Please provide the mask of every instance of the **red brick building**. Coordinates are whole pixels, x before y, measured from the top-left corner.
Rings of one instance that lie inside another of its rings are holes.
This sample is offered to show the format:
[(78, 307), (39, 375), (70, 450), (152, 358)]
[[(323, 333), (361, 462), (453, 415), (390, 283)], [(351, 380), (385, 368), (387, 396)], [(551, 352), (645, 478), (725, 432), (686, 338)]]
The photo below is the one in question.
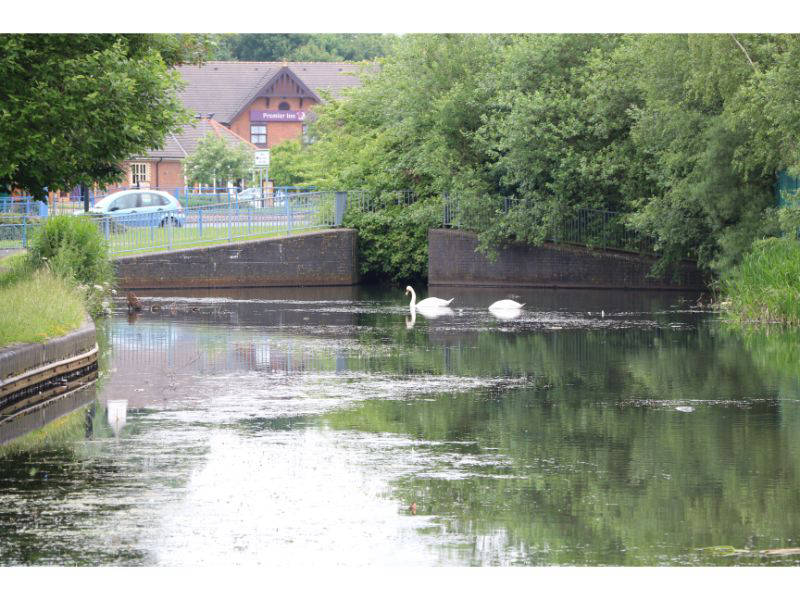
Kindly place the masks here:
[(256, 149), (267, 149), (288, 139), (302, 138), (309, 120), (313, 118), (313, 107), (323, 102), (323, 96), (340, 98), (344, 90), (362, 85), (358, 76), (360, 66), (351, 63), (311, 62), (278, 63), (266, 62), (214, 61), (198, 66), (184, 66), (177, 68), (187, 85), (180, 95), (183, 104), (198, 117), (194, 123), (167, 137), (162, 147), (139, 157), (134, 157), (125, 164), (127, 180), (122, 185), (145, 185), (156, 188), (176, 188), (184, 185), (182, 160), (195, 151), (198, 141), (211, 131), (233, 142), (244, 142)]

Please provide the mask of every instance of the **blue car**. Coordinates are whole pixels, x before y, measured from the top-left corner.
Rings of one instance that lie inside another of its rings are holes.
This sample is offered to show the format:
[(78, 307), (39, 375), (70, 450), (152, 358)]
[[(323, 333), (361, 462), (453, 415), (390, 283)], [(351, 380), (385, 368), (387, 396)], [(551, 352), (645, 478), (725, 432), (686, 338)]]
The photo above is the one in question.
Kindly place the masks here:
[[(125, 190), (113, 193), (96, 202), (89, 212), (92, 216), (112, 217), (114, 221), (125, 226), (160, 226), (171, 225), (177, 227), (183, 226), (185, 222), (185, 216), (183, 208), (176, 198), (169, 193), (157, 190)], [(84, 211), (76, 211), (77, 215)]]

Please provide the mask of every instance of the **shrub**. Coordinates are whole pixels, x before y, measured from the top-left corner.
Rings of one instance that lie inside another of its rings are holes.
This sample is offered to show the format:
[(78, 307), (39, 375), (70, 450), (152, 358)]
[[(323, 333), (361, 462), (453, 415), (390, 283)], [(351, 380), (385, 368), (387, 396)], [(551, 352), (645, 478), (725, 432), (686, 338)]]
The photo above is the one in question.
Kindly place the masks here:
[(110, 262), (107, 244), (94, 221), (90, 217), (80, 216), (60, 215), (48, 218), (34, 233), (28, 247), (28, 255), (31, 265), (34, 269), (49, 265), (53, 272), (64, 277), (74, 279), (77, 283), (89, 286), (96, 284), (105, 285), (113, 280), (113, 269)]
[(391, 206), (372, 212), (363, 212), (356, 210), (349, 210), (345, 216), (343, 225), (358, 229), (358, 255), (360, 272), (365, 279), (387, 279), (395, 282), (418, 281), (427, 278), (428, 248), (427, 232), (429, 228), (438, 226), (441, 221), (441, 203), (436, 199), (415, 202), (409, 206), (398, 205)]

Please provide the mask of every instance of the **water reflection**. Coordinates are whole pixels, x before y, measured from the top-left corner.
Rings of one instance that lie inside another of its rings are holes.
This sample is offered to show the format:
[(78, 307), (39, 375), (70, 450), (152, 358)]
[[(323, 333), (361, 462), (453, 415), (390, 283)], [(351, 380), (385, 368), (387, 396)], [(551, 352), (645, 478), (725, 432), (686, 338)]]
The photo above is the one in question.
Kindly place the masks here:
[(0, 457), (0, 558), (4, 564), (259, 564), (280, 565), (797, 564), (797, 557), (720, 556), (697, 549), (719, 545), (756, 549), (800, 546), (800, 409), (794, 336), (743, 335), (719, 325), (713, 314), (690, 310), (678, 295), (579, 293), (540, 290), (518, 291), (526, 309), (511, 321), (500, 321), (485, 309), (498, 291), (462, 289), (435, 294), (458, 299), (453, 313), (436, 319), (410, 313), (395, 290), (296, 291), (283, 299), (276, 290), (205, 293), (189, 300), (170, 293), (138, 294), (149, 309), (132, 324), (121, 311), (106, 328), (113, 352), (91, 417), (70, 428), (61, 445)]
[(497, 319), (503, 321), (511, 321), (520, 317), (522, 313), (521, 308), (515, 307), (507, 308), (509, 307), (489, 307), (489, 312)]

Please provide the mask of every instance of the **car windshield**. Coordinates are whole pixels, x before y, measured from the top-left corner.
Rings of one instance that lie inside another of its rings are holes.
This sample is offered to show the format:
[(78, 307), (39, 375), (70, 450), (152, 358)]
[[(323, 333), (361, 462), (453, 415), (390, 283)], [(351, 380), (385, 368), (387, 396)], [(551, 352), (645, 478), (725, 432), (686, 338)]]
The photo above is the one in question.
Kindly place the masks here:
[(113, 199), (110, 195), (96, 201), (93, 206), (95, 207), (93, 208), (106, 208), (113, 200)]

